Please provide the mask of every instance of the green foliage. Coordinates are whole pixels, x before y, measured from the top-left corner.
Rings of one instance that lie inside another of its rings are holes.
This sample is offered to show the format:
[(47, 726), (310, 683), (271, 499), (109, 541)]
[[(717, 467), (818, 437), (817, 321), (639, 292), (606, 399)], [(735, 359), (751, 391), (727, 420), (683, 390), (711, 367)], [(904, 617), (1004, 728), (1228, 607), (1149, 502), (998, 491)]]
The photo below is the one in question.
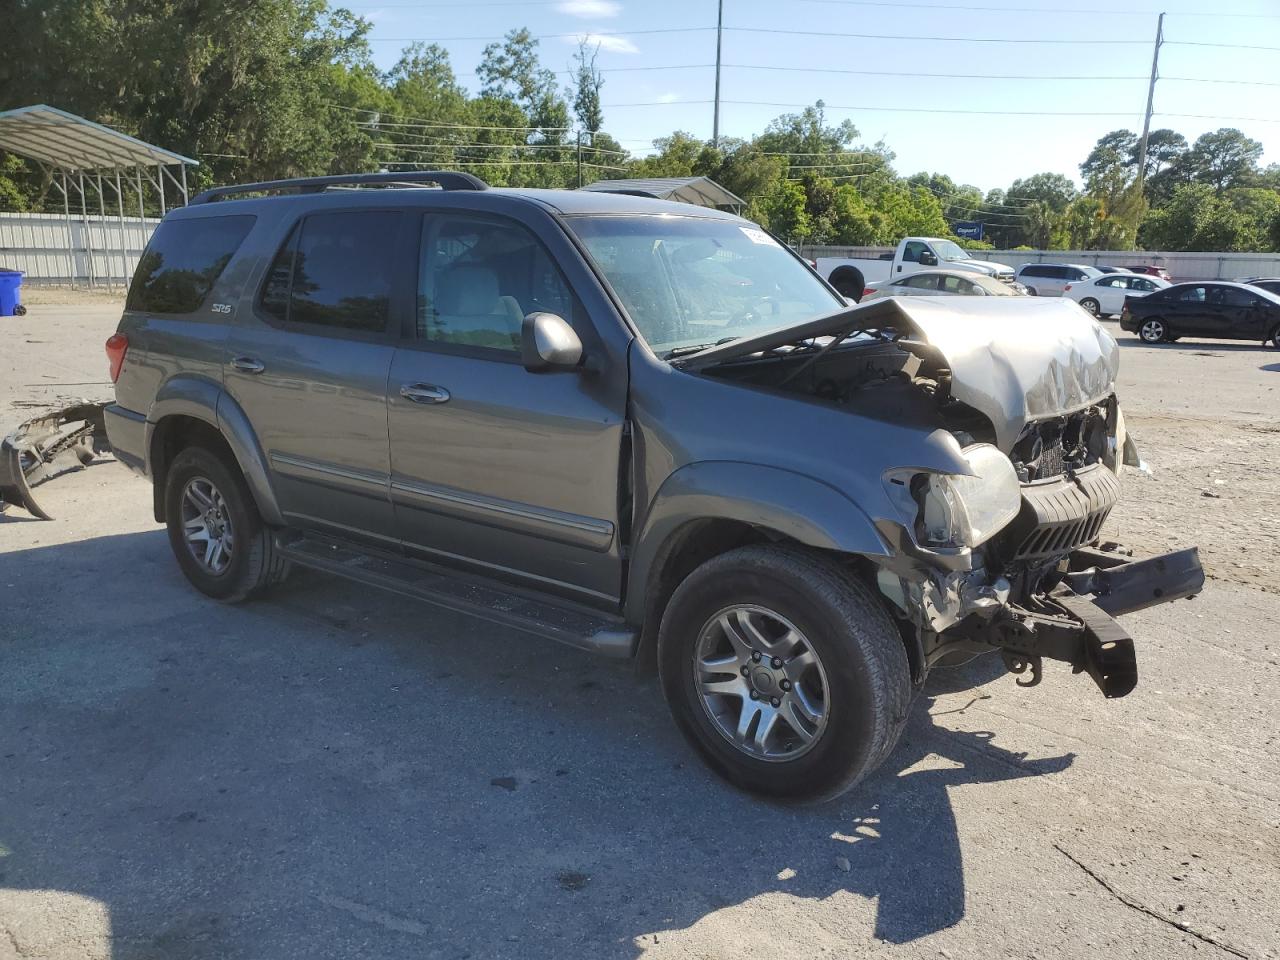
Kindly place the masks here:
[[(196, 0), (17, 0), (7, 6), (3, 22), (9, 35), (22, 38), (21, 55), (0, 61), (0, 108), (47, 102), (201, 160), (193, 185), (350, 171), (444, 167), (468, 170), (496, 185), (565, 187), (608, 177), (711, 177), (744, 200), (747, 214), (789, 240), (844, 245), (894, 245), (905, 235), (950, 236), (950, 225), (962, 220), (984, 222), (987, 243), (964, 242), (968, 248), (1127, 248), (1138, 242), (1170, 249), (1280, 249), (1280, 164), (1259, 170), (1262, 146), (1234, 127), (1210, 131), (1191, 143), (1171, 128), (1151, 131), (1140, 176), (1138, 135), (1122, 128), (1100, 137), (1080, 167), (1084, 190), (1060, 173), (1042, 171), (986, 193), (937, 171), (900, 176), (884, 143), (864, 144), (851, 121), (828, 122), (823, 102), (775, 118), (759, 136), (710, 144), (682, 130), (655, 140), (650, 155), (633, 159), (606, 130), (596, 49), (581, 43), (573, 58), (568, 89), (540, 58), (539, 42), (524, 27), (483, 48), (475, 95), (456, 76), (447, 49), (437, 44), (413, 42), (385, 74), (370, 59), (367, 21), (324, 0), (238, 0), (234, 12)], [(0, 155), (0, 209), (42, 209), (59, 202), (42, 173), (18, 158)]]

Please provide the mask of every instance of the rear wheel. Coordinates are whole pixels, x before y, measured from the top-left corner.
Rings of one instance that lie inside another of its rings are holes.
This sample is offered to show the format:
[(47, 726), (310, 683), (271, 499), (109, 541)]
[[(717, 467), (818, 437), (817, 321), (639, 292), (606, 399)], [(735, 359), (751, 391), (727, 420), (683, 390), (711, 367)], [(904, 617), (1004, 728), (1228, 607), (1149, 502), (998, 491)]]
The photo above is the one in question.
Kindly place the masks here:
[(1080, 301), (1080, 305), (1094, 316), (1098, 318), (1101, 314), (1099, 302), (1093, 298), (1085, 298)]
[(1027, 295), (1032, 296), (1038, 296), (1038, 293), (1035, 287), (1027, 286)]
[(1280, 323), (1275, 327), (1274, 327), (1268, 336), (1268, 340), (1273, 348), (1280, 349)]
[(1142, 323), (1139, 329), (1139, 336), (1145, 343), (1154, 344), (1164, 341), (1168, 337), (1168, 332), (1163, 321), (1157, 318), (1149, 318)]
[(289, 566), (276, 553), (270, 530), (264, 526), (239, 469), (205, 447), (192, 446), (176, 455), (166, 474), (165, 491), (166, 522), (171, 547), (184, 574), (196, 588), (212, 598), (235, 603), (284, 578)]
[(825, 559), (796, 548), (752, 545), (716, 557), (695, 570), (674, 593), (663, 616), (659, 638), (659, 664), (665, 694), (679, 729), (715, 771), (742, 788), (774, 797), (813, 800), (827, 799), (848, 790), (876, 768), (896, 744), (909, 711), (912, 692), (908, 663), (900, 634), (875, 594), (851, 573)]

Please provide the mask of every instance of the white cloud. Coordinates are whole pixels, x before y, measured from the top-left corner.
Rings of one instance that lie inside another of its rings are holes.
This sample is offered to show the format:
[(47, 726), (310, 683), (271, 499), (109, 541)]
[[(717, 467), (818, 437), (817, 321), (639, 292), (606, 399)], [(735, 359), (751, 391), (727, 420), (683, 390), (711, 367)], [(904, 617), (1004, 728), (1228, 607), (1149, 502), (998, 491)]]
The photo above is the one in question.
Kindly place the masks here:
[(676, 93), (665, 93), (660, 95), (656, 98), (658, 103), (673, 103), (680, 100), (680, 94)]
[(589, 47), (597, 47), (606, 52), (634, 54), (639, 52), (638, 48), (629, 40), (615, 34), (586, 33), (571, 37), (566, 37), (565, 40), (575, 46), (583, 42)]
[(615, 17), (621, 12), (621, 4), (610, 0), (562, 0), (556, 7), (561, 12), (574, 16), (586, 18)]

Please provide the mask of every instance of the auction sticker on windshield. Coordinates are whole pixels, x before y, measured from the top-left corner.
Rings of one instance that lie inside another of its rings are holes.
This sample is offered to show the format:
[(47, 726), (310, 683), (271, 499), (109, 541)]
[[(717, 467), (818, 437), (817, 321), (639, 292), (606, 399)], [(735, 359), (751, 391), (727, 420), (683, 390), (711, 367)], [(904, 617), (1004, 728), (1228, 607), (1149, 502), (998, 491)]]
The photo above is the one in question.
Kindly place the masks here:
[(777, 245), (775, 240), (762, 230), (756, 228), (744, 227), (739, 227), (740, 231), (755, 244), (768, 245)]

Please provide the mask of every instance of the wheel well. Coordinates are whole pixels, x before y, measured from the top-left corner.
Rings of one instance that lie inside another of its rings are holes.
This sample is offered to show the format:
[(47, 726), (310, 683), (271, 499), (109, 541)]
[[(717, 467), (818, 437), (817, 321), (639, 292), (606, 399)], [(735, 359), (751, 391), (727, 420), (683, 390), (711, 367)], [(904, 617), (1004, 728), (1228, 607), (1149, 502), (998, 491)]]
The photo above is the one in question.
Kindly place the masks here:
[(239, 468), (232, 449), (216, 427), (204, 420), (186, 415), (172, 415), (164, 418), (158, 423), (152, 436), (149, 460), (153, 484), (153, 510), (157, 522), (165, 523), (164, 491), (167, 472), (174, 458), (183, 450), (192, 446), (204, 447), (217, 455), (238, 470)]

